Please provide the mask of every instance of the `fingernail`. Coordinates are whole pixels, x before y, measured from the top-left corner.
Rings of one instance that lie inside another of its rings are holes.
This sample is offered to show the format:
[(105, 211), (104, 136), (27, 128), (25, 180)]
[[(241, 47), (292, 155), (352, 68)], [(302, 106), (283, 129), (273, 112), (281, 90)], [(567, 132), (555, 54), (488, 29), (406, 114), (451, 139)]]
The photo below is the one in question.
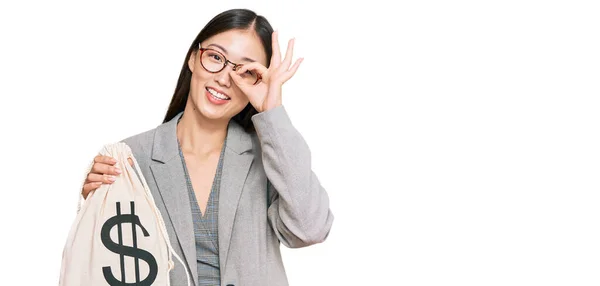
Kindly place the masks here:
[(116, 173), (121, 174), (122, 172), (120, 168), (116, 167), (115, 170)]
[(112, 182), (113, 182), (117, 179), (116, 178), (115, 176), (108, 176), (108, 178), (107, 179)]

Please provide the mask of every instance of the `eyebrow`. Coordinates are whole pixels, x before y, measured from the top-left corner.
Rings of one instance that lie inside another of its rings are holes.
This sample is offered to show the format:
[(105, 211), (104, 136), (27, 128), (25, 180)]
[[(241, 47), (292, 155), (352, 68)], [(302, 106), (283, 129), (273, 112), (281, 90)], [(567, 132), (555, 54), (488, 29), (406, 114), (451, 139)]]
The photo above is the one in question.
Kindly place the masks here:
[[(223, 52), (228, 53), (226, 49), (221, 46), (217, 44), (209, 44), (208, 47), (213, 46), (218, 48), (222, 50)], [(252, 59), (247, 57), (243, 57), (242, 60), (245, 61), (252, 62), (256, 62), (256, 61)]]

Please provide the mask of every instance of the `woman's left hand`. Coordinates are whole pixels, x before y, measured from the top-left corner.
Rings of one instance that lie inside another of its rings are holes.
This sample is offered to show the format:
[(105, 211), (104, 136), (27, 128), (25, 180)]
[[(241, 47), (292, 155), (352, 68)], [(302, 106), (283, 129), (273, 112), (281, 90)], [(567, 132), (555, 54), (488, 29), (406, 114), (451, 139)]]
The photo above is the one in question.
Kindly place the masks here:
[[(231, 71), (230, 74), (235, 83), (248, 98), (253, 107), (259, 112), (267, 111), (282, 104), (282, 85), (294, 75), (303, 59), (303, 58), (298, 59), (293, 65), (291, 65), (294, 43), (294, 38), (288, 42), (288, 46), (285, 58), (281, 62), (281, 55), (279, 47), (277, 31), (272, 33), (272, 55), (269, 68), (268, 69), (260, 63), (256, 62), (245, 64), (236, 71)], [(253, 70), (262, 76), (262, 81), (255, 85), (248, 84), (242, 81), (240, 75), (248, 70)]]

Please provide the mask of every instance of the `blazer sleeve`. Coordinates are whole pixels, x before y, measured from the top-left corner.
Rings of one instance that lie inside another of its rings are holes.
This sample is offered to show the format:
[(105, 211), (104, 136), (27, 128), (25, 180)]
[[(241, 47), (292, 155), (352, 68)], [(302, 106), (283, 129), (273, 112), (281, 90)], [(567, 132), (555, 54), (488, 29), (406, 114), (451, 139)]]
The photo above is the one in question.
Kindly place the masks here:
[(311, 168), (311, 154), (308, 146), (301, 135), (292, 124), (284, 107), (279, 106), (270, 110), (256, 114), (252, 118), (261, 146), (263, 166), (268, 180), (267, 188), (269, 195), (268, 220), (282, 244), (291, 248), (300, 248), (325, 241), (330, 231), (333, 221), (333, 215), (330, 209), (328, 195)]

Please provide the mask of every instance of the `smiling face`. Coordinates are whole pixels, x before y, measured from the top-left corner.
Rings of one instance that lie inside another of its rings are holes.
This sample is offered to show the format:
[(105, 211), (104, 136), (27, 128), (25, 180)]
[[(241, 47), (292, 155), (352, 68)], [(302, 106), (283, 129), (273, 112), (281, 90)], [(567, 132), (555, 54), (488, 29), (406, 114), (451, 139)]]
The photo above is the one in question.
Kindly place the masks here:
[[(201, 57), (202, 51), (198, 51), (191, 55), (188, 64), (189, 68), (192, 72), (188, 105), (192, 104), (202, 117), (213, 120), (223, 119), (228, 120), (243, 110), (249, 102), (246, 96), (235, 84), (229, 73), (235, 67), (229, 62), (226, 67), (220, 71), (215, 73), (207, 70), (209, 61), (223, 61), (221, 54), (228, 61), (237, 64), (245, 64), (255, 61), (266, 66), (266, 54), (263, 46), (259, 38), (253, 30), (230, 30), (210, 37), (201, 43), (201, 47), (207, 49), (202, 56), (205, 58), (203, 67)], [(218, 51), (221, 55), (211, 51)]]

